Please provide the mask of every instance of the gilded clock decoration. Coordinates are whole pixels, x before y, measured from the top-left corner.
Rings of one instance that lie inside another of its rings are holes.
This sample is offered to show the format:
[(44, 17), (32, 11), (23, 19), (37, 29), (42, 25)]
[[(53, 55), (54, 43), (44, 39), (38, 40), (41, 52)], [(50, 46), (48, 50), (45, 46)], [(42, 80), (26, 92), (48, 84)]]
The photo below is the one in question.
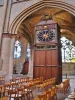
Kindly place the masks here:
[(55, 37), (55, 30), (54, 32), (51, 28), (51, 30), (42, 30), (38, 32), (37, 36), (39, 41), (43, 42), (47, 42), (52, 41)]

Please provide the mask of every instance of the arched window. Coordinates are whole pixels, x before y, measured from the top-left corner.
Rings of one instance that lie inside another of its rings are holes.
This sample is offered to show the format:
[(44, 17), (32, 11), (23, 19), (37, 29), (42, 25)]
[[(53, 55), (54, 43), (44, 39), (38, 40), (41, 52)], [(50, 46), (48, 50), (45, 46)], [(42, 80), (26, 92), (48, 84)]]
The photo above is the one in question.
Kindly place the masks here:
[(29, 59), (30, 57), (30, 45), (28, 43), (27, 48), (26, 55), (26, 59)]
[(17, 39), (17, 41), (15, 41), (14, 54), (14, 58), (16, 58), (16, 59), (21, 57), (21, 41), (20, 43)]
[(62, 37), (61, 39), (62, 49), (61, 47), (62, 57), (62, 62), (75, 62), (75, 47), (72, 41), (71, 41), (65, 37)]

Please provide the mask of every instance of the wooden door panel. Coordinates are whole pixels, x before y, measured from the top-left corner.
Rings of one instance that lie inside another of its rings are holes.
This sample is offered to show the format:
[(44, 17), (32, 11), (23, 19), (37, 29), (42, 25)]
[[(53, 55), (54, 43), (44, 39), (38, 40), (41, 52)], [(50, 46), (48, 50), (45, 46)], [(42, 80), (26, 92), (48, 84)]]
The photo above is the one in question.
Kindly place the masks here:
[(52, 59), (51, 57), (52, 61), (52, 66), (58, 66), (58, 61), (57, 50), (52, 50), (51, 54), (52, 52)]
[(39, 78), (40, 76), (40, 70), (39, 72), (40, 68), (38, 67), (34, 67), (34, 71), (33, 75), (34, 73), (34, 78)]
[(51, 66), (52, 64), (52, 51), (50, 50), (48, 51), (47, 49), (46, 54), (46, 66)]
[(50, 67), (46, 67), (46, 75), (45, 73), (46, 79), (48, 79), (52, 77), (52, 68)]
[(57, 82), (58, 82), (59, 73), (58, 68), (59, 67), (52, 67), (52, 78), (55, 77)]
[(45, 51), (39, 50), (41, 51), (36, 50), (38, 51), (35, 51), (34, 60), (34, 65), (37, 66), (45, 66)]
[(46, 67), (40, 67), (40, 77), (43, 77), (45, 79)]
[(34, 78), (44, 77), (43, 78), (45, 79), (43, 80), (55, 77), (58, 84), (59, 83), (61, 82), (61, 78), (62, 76), (61, 75), (62, 71), (61, 73), (62, 69), (59, 69), (58, 64), (59, 66), (58, 62), (59, 58), (58, 60), (58, 54), (57, 50), (53, 49), (55, 50), (39, 50), (35, 51), (34, 56)]

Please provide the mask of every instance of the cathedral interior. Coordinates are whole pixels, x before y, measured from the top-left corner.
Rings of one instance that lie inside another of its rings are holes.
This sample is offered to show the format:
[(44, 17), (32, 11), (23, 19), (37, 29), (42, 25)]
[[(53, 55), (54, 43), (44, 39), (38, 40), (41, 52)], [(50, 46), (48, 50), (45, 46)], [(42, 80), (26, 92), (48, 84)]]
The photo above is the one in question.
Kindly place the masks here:
[[(63, 100), (74, 100), (75, 98), (75, 46), (75, 1), (73, 0), (21, 0), (0, 0), (0, 52), (0, 100), (10, 100), (10, 98), (14, 98), (11, 100)], [(14, 94), (14, 96), (11, 95)]]

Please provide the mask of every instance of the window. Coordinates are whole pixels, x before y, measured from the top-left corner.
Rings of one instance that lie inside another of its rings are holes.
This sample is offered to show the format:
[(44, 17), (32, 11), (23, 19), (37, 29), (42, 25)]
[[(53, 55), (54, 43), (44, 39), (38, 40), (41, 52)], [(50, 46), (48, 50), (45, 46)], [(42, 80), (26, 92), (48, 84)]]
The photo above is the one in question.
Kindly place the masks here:
[(26, 59), (29, 59), (30, 57), (30, 45), (28, 43), (27, 48), (26, 55)]
[(71, 41), (65, 37), (62, 37), (61, 39), (62, 49), (61, 47), (62, 57), (62, 62), (75, 62), (75, 47), (72, 41)]
[(15, 43), (14, 54), (14, 58), (20, 58), (21, 56), (21, 42), (18, 41), (18, 39)]

